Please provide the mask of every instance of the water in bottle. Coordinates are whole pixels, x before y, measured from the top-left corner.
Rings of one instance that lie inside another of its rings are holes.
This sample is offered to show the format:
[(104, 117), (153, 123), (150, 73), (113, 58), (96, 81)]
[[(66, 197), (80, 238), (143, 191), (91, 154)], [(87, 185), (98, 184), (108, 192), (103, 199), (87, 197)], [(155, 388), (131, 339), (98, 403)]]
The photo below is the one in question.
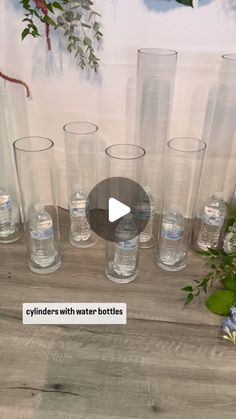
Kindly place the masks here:
[(12, 221), (12, 212), (13, 203), (9, 193), (8, 193), (6, 188), (0, 186), (0, 238), (5, 238), (9, 236), (10, 234), (14, 233), (14, 224)]
[(150, 241), (153, 235), (153, 228), (155, 209), (155, 204), (154, 199), (150, 192), (150, 190), (147, 186), (145, 189), (146, 194), (142, 202), (137, 203), (137, 209), (139, 218), (140, 228), (141, 233), (140, 234), (140, 243), (146, 243)]
[(29, 221), (30, 245), (31, 258), (33, 262), (41, 267), (48, 267), (54, 262), (57, 257), (57, 252), (55, 248), (54, 239), (53, 222), (51, 216), (45, 209), (42, 205), (36, 204), (33, 209)]
[(139, 240), (138, 230), (132, 214), (128, 214), (128, 215), (122, 218), (117, 227), (115, 233), (115, 246), (114, 267), (114, 271), (119, 275), (124, 276), (130, 276), (135, 273), (137, 265), (138, 254)]
[(184, 252), (182, 248), (182, 242), (184, 234), (184, 218), (178, 208), (173, 207), (163, 216), (161, 232), (159, 243), (159, 254), (160, 262), (166, 265), (172, 266), (179, 262), (184, 256)]
[(72, 240), (76, 241), (76, 242), (88, 240), (91, 234), (90, 227), (86, 217), (87, 201), (87, 197), (83, 192), (79, 191), (80, 192), (75, 192), (71, 195), (69, 203), (69, 207), (71, 224), (71, 232)]
[(208, 199), (204, 207), (202, 212), (200, 230), (198, 238), (198, 247), (203, 250), (207, 250), (209, 248), (213, 249), (218, 247), (220, 240), (222, 231), (227, 213), (227, 207), (220, 192), (216, 192), (215, 194)]

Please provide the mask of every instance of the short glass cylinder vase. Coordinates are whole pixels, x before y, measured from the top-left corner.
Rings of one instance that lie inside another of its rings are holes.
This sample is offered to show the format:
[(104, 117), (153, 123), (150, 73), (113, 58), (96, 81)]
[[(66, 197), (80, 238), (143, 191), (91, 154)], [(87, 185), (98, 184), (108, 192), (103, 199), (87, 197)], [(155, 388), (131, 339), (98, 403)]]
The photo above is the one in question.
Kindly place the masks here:
[[(110, 193), (110, 197), (115, 191), (117, 200), (123, 202), (124, 185), (128, 186), (126, 191), (131, 202), (130, 213), (117, 220), (115, 230), (106, 242), (106, 256), (105, 271), (107, 278), (117, 283), (128, 283), (132, 281), (137, 277), (138, 273), (139, 245), (139, 218), (136, 205), (139, 200), (139, 198), (136, 187), (139, 183), (142, 171), (143, 159), (146, 150), (138, 146), (129, 144), (116, 144), (106, 148), (106, 158), (108, 173), (108, 178), (111, 182)], [(116, 179), (116, 187), (114, 191), (114, 179)]]
[(61, 264), (61, 257), (59, 227), (58, 216), (58, 208), (55, 173), (54, 148), (54, 144), (52, 140), (41, 137), (24, 137), (15, 141), (13, 145), (18, 179), (23, 207), (24, 225), (27, 236), (28, 262), (30, 270), (38, 274), (47, 274), (53, 272), (59, 268)]
[(138, 50), (137, 57), (137, 81), (136, 126), (136, 137), (139, 145), (145, 149), (146, 153), (146, 163), (143, 172), (143, 184), (152, 206), (152, 214), (146, 227), (140, 235), (140, 248), (149, 248), (154, 246), (156, 242), (156, 231), (155, 224), (161, 211), (161, 183), (163, 172), (163, 159), (166, 141), (169, 136), (169, 123), (171, 114), (173, 93), (175, 78), (177, 59), (177, 52), (173, 50), (157, 48), (143, 48)]
[(98, 126), (89, 122), (71, 122), (64, 125), (64, 140), (66, 156), (67, 181), (68, 193), (68, 203), (70, 219), (70, 223), (69, 240), (72, 245), (81, 248), (88, 248), (92, 246), (96, 243), (96, 236), (90, 227), (88, 218), (89, 208), (88, 196), (90, 192), (94, 187), (98, 180)]
[(169, 271), (180, 271), (186, 267), (187, 254), (189, 247), (195, 212), (195, 208), (203, 162), (206, 146), (205, 142), (201, 140), (193, 138), (175, 138), (168, 141), (164, 165), (163, 192), (162, 214), (159, 229), (157, 248), (157, 263), (160, 268)]
[(0, 146), (0, 243), (10, 243), (19, 239), (22, 235), (23, 231), (20, 212), (19, 196), (16, 174), (14, 168), (14, 161), (12, 149), (12, 145), (10, 145), (9, 140), (8, 128), (6, 122), (5, 115), (3, 86), (0, 85), (0, 106), (1, 110), (0, 117), (0, 139), (1, 137)]

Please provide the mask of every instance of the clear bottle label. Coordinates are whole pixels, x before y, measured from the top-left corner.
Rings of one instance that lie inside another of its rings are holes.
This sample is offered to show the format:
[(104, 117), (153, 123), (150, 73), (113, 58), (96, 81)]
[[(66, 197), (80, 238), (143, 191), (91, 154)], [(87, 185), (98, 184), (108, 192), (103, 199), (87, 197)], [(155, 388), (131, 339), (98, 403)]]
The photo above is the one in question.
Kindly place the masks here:
[(223, 225), (225, 217), (223, 216), (218, 216), (218, 217), (207, 215), (209, 214), (204, 213), (203, 216), (203, 220), (206, 224), (214, 226), (218, 226), (219, 227)]
[(52, 237), (53, 233), (53, 229), (52, 228), (50, 229), (41, 231), (39, 230), (30, 230), (31, 236), (33, 239), (38, 240), (44, 240), (49, 238)]
[(1, 211), (8, 210), (12, 208), (12, 202), (9, 200), (1, 204), (0, 205), (0, 209)]
[(163, 229), (162, 228), (161, 235), (162, 237), (168, 240), (179, 240), (183, 238), (184, 233), (184, 229), (180, 229), (172, 231), (171, 230)]
[(74, 207), (75, 208), (70, 208), (70, 215), (73, 217), (82, 217), (86, 216), (86, 211), (84, 207), (80, 208)]
[(148, 209), (149, 210), (145, 209), (141, 210), (143, 209), (139, 210), (138, 212), (140, 220), (145, 220), (150, 219), (154, 217), (154, 210)]
[(137, 241), (138, 241), (137, 237), (134, 237), (134, 238), (130, 240), (118, 241), (116, 243), (117, 247), (118, 247), (123, 250), (131, 251), (136, 249), (137, 245)]

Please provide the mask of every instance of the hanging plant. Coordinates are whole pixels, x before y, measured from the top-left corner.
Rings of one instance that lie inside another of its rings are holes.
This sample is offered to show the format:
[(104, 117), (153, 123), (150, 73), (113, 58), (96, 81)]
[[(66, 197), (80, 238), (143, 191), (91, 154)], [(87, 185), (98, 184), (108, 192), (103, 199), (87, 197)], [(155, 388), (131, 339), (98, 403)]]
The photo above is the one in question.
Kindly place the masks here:
[(41, 36), (41, 24), (45, 25), (45, 33), (48, 50), (51, 50), (51, 41), (50, 37), (51, 29), (61, 31), (66, 41), (68, 52), (73, 54), (78, 61), (79, 65), (82, 69), (89, 67), (97, 72), (99, 65), (99, 60), (95, 54), (95, 49), (102, 39), (101, 25), (99, 20), (101, 16), (93, 8), (93, 2), (90, 0), (59, 0), (50, 2), (43, 0), (19, 0), (25, 12), (23, 21), (26, 25), (21, 35), (23, 40), (26, 36), (32, 36), (35, 38)]
[[(23, 21), (26, 25), (21, 35), (23, 41), (28, 35), (36, 38), (41, 36), (41, 25), (45, 25), (45, 34), (48, 51), (52, 49), (50, 34), (52, 29), (62, 32), (65, 38), (68, 52), (73, 54), (78, 61), (79, 65), (82, 69), (86, 68), (90, 68), (97, 72), (99, 65), (99, 60), (94, 51), (101, 41), (103, 36), (101, 31), (100, 14), (93, 9), (93, 1), (89, 0), (59, 0), (55, 1), (37, 0), (18, 0), (24, 11), (24, 16)], [(25, 82), (14, 78), (0, 71), (0, 77), (10, 82), (21, 84), (25, 87), (27, 96), (30, 96), (29, 88)], [(193, 0), (175, 0), (183, 5), (193, 7)]]

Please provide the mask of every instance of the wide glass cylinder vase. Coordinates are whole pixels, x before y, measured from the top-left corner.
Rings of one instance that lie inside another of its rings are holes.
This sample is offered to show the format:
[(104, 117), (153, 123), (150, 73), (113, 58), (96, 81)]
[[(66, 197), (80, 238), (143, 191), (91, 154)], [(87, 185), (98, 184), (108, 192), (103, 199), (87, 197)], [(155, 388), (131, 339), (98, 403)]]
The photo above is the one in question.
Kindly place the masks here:
[(143, 158), (145, 154), (145, 150), (138, 146), (130, 144), (116, 144), (106, 148), (106, 159), (108, 179), (110, 182), (108, 185), (108, 196), (112, 197), (115, 196), (117, 201), (123, 203), (129, 202), (130, 212), (117, 220), (114, 228), (107, 232), (106, 251), (106, 257), (105, 272), (107, 277), (114, 282), (119, 283), (128, 283), (132, 281), (137, 277), (138, 273), (139, 243), (139, 216), (137, 210), (137, 204), (140, 200), (140, 186), (139, 184), (141, 176), (143, 164)]
[(9, 133), (5, 117), (4, 90), (2, 85), (0, 85), (0, 162), (0, 243), (10, 243), (18, 240), (21, 236), (23, 231), (22, 227), (20, 211), (19, 193), (17, 185), (17, 180), (15, 171), (13, 154), (12, 150), (12, 146), (10, 143)]
[(155, 243), (155, 218), (160, 215), (161, 207), (161, 183), (163, 172), (163, 159), (166, 141), (168, 140), (170, 118), (177, 60), (177, 52), (172, 50), (156, 48), (144, 48), (138, 50), (137, 63), (137, 88), (136, 121), (136, 142), (146, 150), (146, 161), (143, 173), (143, 184), (152, 205), (152, 215), (146, 228), (140, 235), (140, 246), (144, 248), (152, 247)]
[(179, 271), (186, 267), (187, 254), (191, 237), (192, 228), (195, 211), (196, 200), (198, 192), (201, 172), (206, 145), (204, 141), (192, 138), (175, 138), (168, 141), (165, 157), (165, 165), (163, 181), (163, 196), (162, 213), (158, 237), (157, 250), (157, 262), (158, 266), (165, 270), (172, 271)]
[(98, 180), (98, 126), (89, 122), (72, 122), (64, 125), (64, 139), (66, 158), (68, 197), (68, 203), (70, 219), (69, 241), (74, 246), (81, 248), (88, 248), (92, 246), (96, 243), (96, 236), (90, 228), (88, 215), (89, 213), (88, 209), (89, 207), (88, 196), (90, 192), (94, 187)]
[(47, 274), (52, 272), (59, 268), (61, 264), (61, 257), (59, 227), (58, 216), (58, 207), (56, 181), (55, 175), (54, 144), (52, 140), (41, 137), (27, 137), (16, 140), (13, 145), (18, 178), (23, 208), (24, 224), (27, 237), (28, 261), (30, 270), (39, 274)]
[(215, 89), (214, 103), (209, 99), (205, 117), (202, 136), (207, 143), (206, 161), (203, 169), (197, 205), (193, 236), (193, 248), (196, 250), (203, 250), (219, 248), (221, 245), (228, 213), (228, 207), (231, 203), (234, 194), (236, 181), (236, 105), (236, 54), (229, 54), (221, 56), (220, 68), (218, 79)]

